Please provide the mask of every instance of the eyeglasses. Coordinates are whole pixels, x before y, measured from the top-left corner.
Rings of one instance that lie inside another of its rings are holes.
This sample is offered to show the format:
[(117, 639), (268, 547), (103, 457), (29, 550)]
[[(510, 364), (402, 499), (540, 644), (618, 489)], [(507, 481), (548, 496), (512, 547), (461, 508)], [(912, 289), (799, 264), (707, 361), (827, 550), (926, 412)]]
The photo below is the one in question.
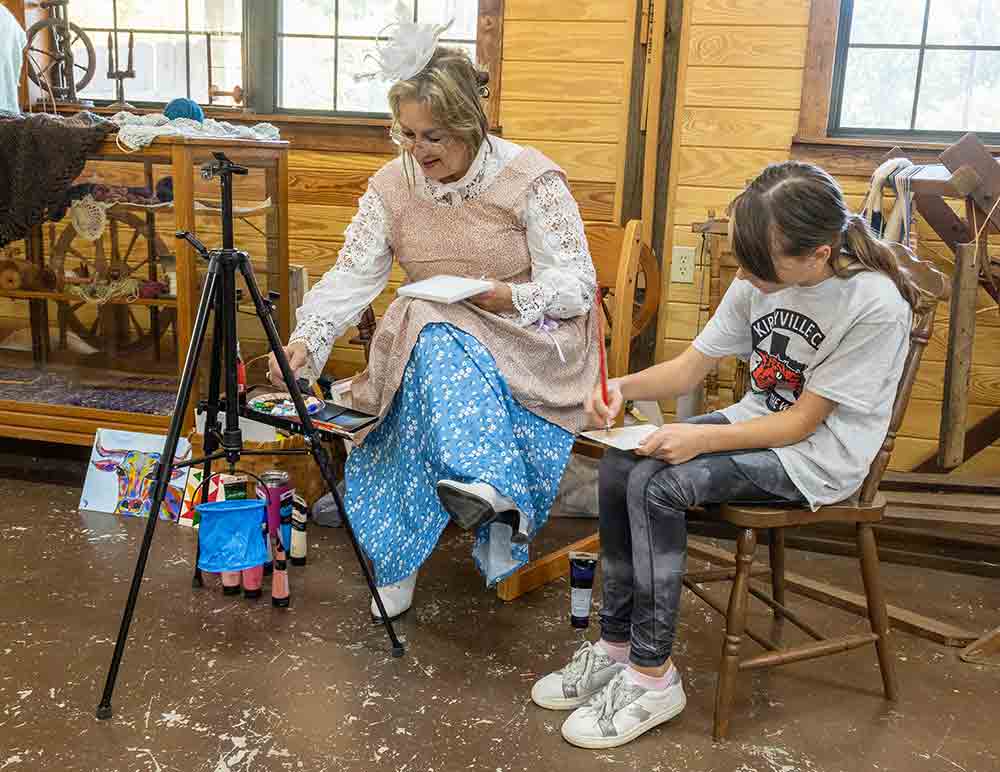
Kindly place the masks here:
[(418, 145), (431, 152), (444, 152), (453, 141), (453, 137), (445, 132), (439, 140), (432, 141), (425, 139), (417, 140), (413, 137), (406, 137), (399, 128), (393, 127), (390, 131), (390, 139), (399, 147), (408, 152), (412, 153)]

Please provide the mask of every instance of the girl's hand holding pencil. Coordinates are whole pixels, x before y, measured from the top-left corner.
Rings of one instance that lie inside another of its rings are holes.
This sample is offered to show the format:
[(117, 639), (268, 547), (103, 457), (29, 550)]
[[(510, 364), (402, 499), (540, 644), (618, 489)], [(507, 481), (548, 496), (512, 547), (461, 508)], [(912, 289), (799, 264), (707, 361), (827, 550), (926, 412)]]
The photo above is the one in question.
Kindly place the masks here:
[(607, 398), (605, 402), (604, 393), (604, 383), (598, 383), (587, 397), (584, 404), (585, 410), (592, 426), (596, 428), (607, 428), (611, 426), (623, 408), (624, 400), (618, 379), (611, 379), (606, 382)]

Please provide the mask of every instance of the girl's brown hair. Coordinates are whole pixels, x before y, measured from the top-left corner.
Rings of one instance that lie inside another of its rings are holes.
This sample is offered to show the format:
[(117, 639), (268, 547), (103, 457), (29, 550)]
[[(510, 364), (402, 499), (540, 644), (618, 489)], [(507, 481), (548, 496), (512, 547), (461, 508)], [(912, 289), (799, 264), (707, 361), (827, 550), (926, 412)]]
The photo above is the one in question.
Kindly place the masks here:
[(425, 67), (413, 77), (394, 84), (389, 93), (389, 103), (393, 118), (393, 130), (399, 131), (399, 109), (401, 101), (412, 100), (427, 104), (436, 123), (465, 144), (471, 158), (475, 156), (488, 133), (488, 121), (481, 100), (489, 79), (488, 73), (474, 63), (463, 49), (438, 45)]
[(805, 257), (824, 244), (831, 247), (831, 265), (835, 274), (841, 275), (841, 252), (859, 262), (867, 269), (885, 274), (892, 280), (905, 300), (915, 309), (919, 299), (919, 290), (902, 272), (890, 247), (875, 235), (863, 217), (849, 211), (838, 183), (826, 172), (817, 166), (802, 162), (789, 161), (768, 166), (730, 205), (733, 250), (737, 260), (745, 270), (764, 281), (779, 282), (773, 259), (774, 254)]

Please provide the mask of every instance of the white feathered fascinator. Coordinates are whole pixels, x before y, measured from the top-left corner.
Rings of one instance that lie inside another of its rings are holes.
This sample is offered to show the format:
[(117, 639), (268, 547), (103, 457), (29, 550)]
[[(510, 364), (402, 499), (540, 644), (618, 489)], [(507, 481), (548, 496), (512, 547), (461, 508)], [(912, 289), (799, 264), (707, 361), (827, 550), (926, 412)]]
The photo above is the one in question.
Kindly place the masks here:
[(449, 20), (445, 25), (413, 23), (411, 12), (401, 0), (396, 6), (397, 21), (387, 26), (380, 31), (375, 47), (375, 51), (367, 54), (365, 60), (371, 60), (377, 66), (374, 71), (359, 74), (354, 77), (357, 81), (379, 79), (389, 82), (394, 82), (411, 78), (418, 74), (429, 62), (434, 52), (440, 37), (451, 25), (453, 20)]

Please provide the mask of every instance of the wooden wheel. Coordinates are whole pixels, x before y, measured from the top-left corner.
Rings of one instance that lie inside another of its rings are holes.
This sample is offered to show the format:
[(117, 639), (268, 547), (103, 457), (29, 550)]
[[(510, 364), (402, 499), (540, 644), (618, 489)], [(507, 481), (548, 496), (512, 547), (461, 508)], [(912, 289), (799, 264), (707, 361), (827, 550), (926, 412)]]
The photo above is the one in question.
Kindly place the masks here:
[[(28, 77), (40, 88), (44, 90), (51, 88), (57, 98), (69, 97), (67, 66), (71, 69), (76, 93), (86, 87), (96, 73), (96, 56), (93, 44), (85, 32), (75, 24), (58, 18), (47, 18), (32, 25), (28, 30), (26, 52), (30, 65), (27, 69)], [(74, 52), (73, 47), (79, 43), (82, 48)]]
[[(144, 245), (142, 249), (136, 250), (140, 238), (146, 238), (150, 228), (145, 219), (130, 211), (112, 207), (106, 211), (107, 229), (96, 241), (90, 242), (82, 238), (71, 223), (66, 225), (57, 237), (53, 237), (48, 264), (55, 275), (57, 291), (64, 292), (67, 282), (66, 271), (68, 259), (77, 261), (79, 274), (92, 280), (104, 280), (112, 276), (119, 278), (146, 278), (137, 272), (149, 264), (149, 249)], [(131, 309), (125, 306), (103, 307), (92, 325), (84, 324), (76, 314), (88, 304), (81, 301), (77, 303), (60, 303), (60, 328), (71, 330), (90, 345), (101, 349), (107, 342), (104, 320), (110, 313), (117, 321), (115, 327), (119, 332), (116, 349), (123, 353), (143, 349), (152, 344), (156, 333), (147, 330), (139, 323)], [(170, 254), (164, 242), (154, 230), (152, 252), (156, 259)], [(174, 321), (175, 314), (161, 312), (158, 332), (161, 336)]]
[[(78, 260), (86, 274), (98, 279), (106, 277), (111, 270), (124, 277), (131, 275), (149, 262), (144, 253), (142, 260), (134, 265), (129, 262), (140, 237), (146, 237), (148, 227), (144, 219), (129, 211), (111, 208), (106, 213), (110, 233), (111, 249), (110, 259), (105, 252), (104, 234), (95, 242), (89, 242), (80, 237), (73, 225), (68, 223), (51, 247), (50, 266), (56, 277), (58, 290), (62, 291), (66, 282), (66, 258), (72, 256)], [(158, 258), (171, 254), (160, 236), (153, 231), (153, 252)], [(122, 252), (121, 241), (124, 236), (122, 231), (131, 232), (126, 249)], [(87, 255), (91, 250), (90, 243), (93, 243), (93, 258)]]

